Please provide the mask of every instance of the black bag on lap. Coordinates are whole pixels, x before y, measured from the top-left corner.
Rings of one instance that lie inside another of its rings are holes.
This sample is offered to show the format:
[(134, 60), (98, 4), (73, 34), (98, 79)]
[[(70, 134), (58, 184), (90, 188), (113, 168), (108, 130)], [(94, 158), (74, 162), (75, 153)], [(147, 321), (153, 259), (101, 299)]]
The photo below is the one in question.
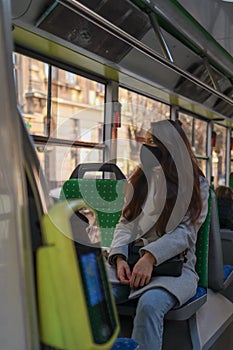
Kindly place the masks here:
[[(164, 262), (157, 266), (154, 266), (152, 274), (152, 276), (170, 276), (177, 277), (181, 275), (184, 262), (186, 262), (186, 252), (182, 252), (182, 253)], [(128, 249), (128, 259), (127, 261), (131, 269), (132, 270), (134, 266), (140, 258), (139, 251), (142, 246), (134, 242), (133, 242), (129, 244)]]

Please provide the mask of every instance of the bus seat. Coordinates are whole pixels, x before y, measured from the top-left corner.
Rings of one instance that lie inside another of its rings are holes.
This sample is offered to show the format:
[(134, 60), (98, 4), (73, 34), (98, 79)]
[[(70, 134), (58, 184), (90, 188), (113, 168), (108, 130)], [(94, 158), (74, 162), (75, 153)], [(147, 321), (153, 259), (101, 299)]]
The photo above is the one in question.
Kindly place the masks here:
[(87, 173), (94, 172), (100, 172), (102, 176), (105, 173), (111, 173), (115, 175), (115, 180), (120, 180), (125, 179), (125, 176), (117, 165), (113, 163), (81, 163), (77, 165), (77, 166), (73, 171), (70, 176), (70, 179), (75, 178), (83, 178), (85, 177)]
[[(64, 183), (60, 195), (60, 200), (71, 199), (77, 199), (81, 198), (89, 207), (93, 208), (96, 213), (98, 226), (101, 234), (101, 245), (108, 248), (111, 244), (115, 228), (120, 218), (122, 209), (124, 202), (124, 197), (125, 187), (127, 183), (125, 178), (121, 171), (115, 164), (105, 163), (106, 164), (98, 163), (84, 164), (79, 165), (74, 171), (71, 176), (71, 178)], [(108, 179), (84, 178), (84, 175), (87, 171), (114, 172), (116, 176), (116, 179)], [(73, 176), (79, 176), (76, 178)], [(82, 176), (82, 178), (78, 177)]]
[(229, 186), (232, 190), (233, 188), (233, 172), (231, 172), (229, 176)]
[(212, 290), (217, 291), (222, 291), (229, 287), (233, 282), (233, 265), (224, 265), (220, 229), (218, 211), (216, 195), (213, 189), (211, 189), (212, 204), (211, 217), (210, 227), (209, 244), (209, 257), (208, 266), (209, 264), (208, 273), (208, 285)]
[(191, 298), (183, 305), (178, 308), (175, 308), (169, 311), (166, 316), (166, 319), (175, 320), (187, 320), (206, 302), (207, 298), (208, 276), (208, 264), (209, 242), (209, 235), (211, 215), (212, 199), (209, 191), (208, 208), (208, 212), (205, 221), (202, 225), (198, 232), (196, 246), (196, 255), (197, 259), (195, 268), (199, 278), (198, 286), (195, 295)]
[(222, 245), (223, 259), (224, 265), (233, 265), (233, 230), (227, 229), (220, 229), (220, 232)]

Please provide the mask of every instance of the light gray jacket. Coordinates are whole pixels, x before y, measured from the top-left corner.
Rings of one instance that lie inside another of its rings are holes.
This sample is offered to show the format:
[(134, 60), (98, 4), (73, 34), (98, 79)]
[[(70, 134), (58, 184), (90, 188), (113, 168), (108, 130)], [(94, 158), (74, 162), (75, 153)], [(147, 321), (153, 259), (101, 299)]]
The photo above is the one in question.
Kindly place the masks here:
[(195, 270), (196, 259), (195, 250), (195, 246), (197, 237), (197, 233), (202, 224), (205, 220), (208, 210), (208, 204), (209, 186), (208, 181), (204, 178), (200, 176), (200, 183), (201, 195), (203, 203), (203, 207), (200, 215), (194, 224), (190, 223), (188, 214), (185, 215), (183, 219), (173, 231), (165, 234), (161, 237), (158, 236), (154, 226), (150, 228), (147, 232), (141, 235), (140, 226), (140, 220), (132, 223), (129, 223), (122, 217), (116, 228), (113, 242), (110, 250), (109, 259), (109, 264), (114, 268), (114, 258), (117, 255), (123, 255), (127, 260), (128, 254), (128, 250), (129, 236), (133, 237), (131, 241), (140, 237), (144, 243), (144, 245), (140, 250), (140, 255), (147, 251), (151, 253), (156, 259), (158, 265), (167, 260), (179, 254), (187, 249), (187, 261), (184, 265), (181, 276), (177, 277), (167, 276), (160, 276), (152, 277), (150, 283), (144, 287), (131, 291), (130, 298), (136, 297), (146, 290), (155, 287), (161, 287), (167, 290), (175, 296), (178, 300), (179, 305), (181, 305), (194, 295), (195, 295), (198, 281), (198, 276)]

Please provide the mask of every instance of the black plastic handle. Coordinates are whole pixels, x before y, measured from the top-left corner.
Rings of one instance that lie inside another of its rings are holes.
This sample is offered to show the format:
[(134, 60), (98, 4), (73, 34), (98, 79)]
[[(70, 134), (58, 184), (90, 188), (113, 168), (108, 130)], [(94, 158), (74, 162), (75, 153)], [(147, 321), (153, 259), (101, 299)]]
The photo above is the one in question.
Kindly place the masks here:
[(126, 178), (125, 176), (116, 164), (112, 163), (80, 163), (74, 170), (71, 175), (70, 178), (70, 179), (75, 178), (83, 178), (85, 173), (88, 172), (98, 172), (96, 171), (105, 172), (111, 172), (115, 174), (117, 180), (125, 179)]

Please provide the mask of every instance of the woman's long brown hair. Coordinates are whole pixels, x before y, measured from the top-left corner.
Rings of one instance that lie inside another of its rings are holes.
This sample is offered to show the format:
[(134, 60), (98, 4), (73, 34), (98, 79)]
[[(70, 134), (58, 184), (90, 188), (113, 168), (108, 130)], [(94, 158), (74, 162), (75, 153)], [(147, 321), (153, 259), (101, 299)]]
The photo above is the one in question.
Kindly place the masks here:
[[(178, 175), (175, 163), (171, 155), (163, 144), (154, 136), (152, 136), (155, 143), (161, 149), (163, 156), (161, 161), (161, 165), (165, 176), (167, 189), (167, 195), (164, 207), (160, 216), (155, 225), (156, 230), (159, 235), (163, 235), (165, 233), (165, 229), (175, 204), (177, 196), (179, 183), (178, 179)], [(200, 184), (199, 177), (200, 175), (204, 176), (197, 164), (196, 158), (193, 153), (188, 139), (179, 123), (169, 120), (169, 121), (176, 129), (182, 138), (185, 144), (191, 160), (193, 169), (193, 190), (191, 200), (188, 209), (191, 223), (194, 223), (201, 213), (202, 207), (202, 201), (200, 191)], [(138, 167), (134, 172), (130, 178), (130, 182), (133, 188), (133, 195), (131, 201), (123, 210), (123, 216), (129, 221), (131, 221), (138, 217), (142, 210), (142, 206), (147, 196), (148, 190), (147, 179), (141, 167)]]

